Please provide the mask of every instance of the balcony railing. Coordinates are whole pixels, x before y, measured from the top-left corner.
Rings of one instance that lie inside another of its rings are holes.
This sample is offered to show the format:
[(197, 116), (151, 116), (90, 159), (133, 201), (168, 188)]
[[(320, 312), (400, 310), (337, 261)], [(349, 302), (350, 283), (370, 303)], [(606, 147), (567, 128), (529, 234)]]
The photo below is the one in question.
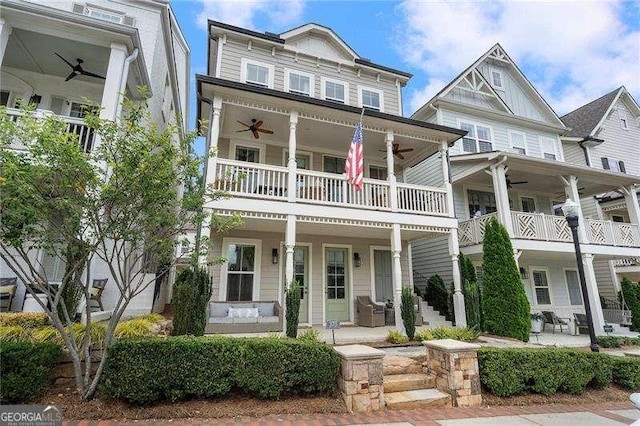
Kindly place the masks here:
[[(85, 152), (90, 152), (94, 145), (95, 135), (93, 129), (84, 124), (84, 120), (80, 118), (62, 116), (58, 116), (67, 124), (67, 132), (77, 135), (78, 141)], [(7, 113), (10, 120), (15, 122), (23, 113), (21, 110), (13, 108), (7, 108)], [(51, 111), (37, 110), (34, 113), (35, 117), (42, 119), (48, 116), (54, 115)], [(14, 148), (19, 149), (24, 149), (24, 144), (20, 141), (14, 141)]]
[[(303, 203), (386, 211), (392, 211), (390, 199), (390, 184), (386, 181), (364, 178), (362, 190), (356, 191), (347, 181), (345, 176), (309, 170), (297, 170), (295, 193), (296, 202)], [(288, 168), (219, 158), (216, 161), (216, 167), (213, 183), (215, 189), (228, 192), (231, 196), (283, 200), (288, 200)], [(398, 183), (397, 188), (398, 212), (447, 216), (447, 195), (444, 189)]]
[[(513, 228), (512, 233), (514, 238), (542, 241), (573, 242), (571, 231), (564, 217), (537, 213), (530, 213), (511, 211), (511, 216)], [(638, 225), (625, 223), (587, 219), (586, 222), (588, 242), (591, 244), (627, 247), (640, 247), (640, 231)], [(488, 215), (460, 222), (459, 227), (459, 245), (464, 246), (482, 243), (487, 222), (492, 217), (496, 216), (496, 212)]]
[(639, 266), (640, 266), (640, 257), (634, 257), (630, 258), (618, 259), (614, 261), (614, 266), (618, 267)]

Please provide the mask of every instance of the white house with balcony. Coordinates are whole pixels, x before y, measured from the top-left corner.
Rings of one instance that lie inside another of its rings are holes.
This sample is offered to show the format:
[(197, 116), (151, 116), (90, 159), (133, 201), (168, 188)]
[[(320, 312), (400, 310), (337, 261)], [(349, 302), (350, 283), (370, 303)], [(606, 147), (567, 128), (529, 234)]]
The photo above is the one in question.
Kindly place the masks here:
[[(1, 0), (0, 9), (0, 104), (8, 109), (9, 114), (18, 115), (20, 101), (37, 106), (36, 114), (41, 116), (56, 114), (67, 122), (69, 131), (78, 133), (78, 142), (88, 151), (94, 149), (99, 142), (83, 122), (87, 104), (99, 105), (101, 118), (115, 120), (120, 116), (122, 95), (139, 99), (138, 87), (146, 86), (150, 92), (149, 109), (154, 121), (160, 127), (176, 122), (181, 133), (187, 129), (190, 51), (167, 0), (118, 1), (114, 0), (77, 1), (63, 0)], [(149, 312), (153, 305), (164, 306), (166, 289), (150, 287), (130, 304), (129, 312)], [(62, 279), (64, 268), (59, 259), (40, 254), (40, 262), (49, 282), (54, 283)], [(106, 310), (117, 295), (113, 280), (104, 290), (102, 300)], [(109, 278), (108, 267), (97, 261), (90, 268), (93, 278)], [(24, 298), (24, 287), (20, 285), (12, 306), (12, 310), (21, 310)], [(1, 265), (3, 277), (11, 273), (5, 265)]]
[[(553, 311), (560, 317), (572, 319), (574, 313), (584, 313), (584, 309), (571, 233), (560, 208), (567, 198), (579, 204), (586, 198), (617, 190), (630, 194), (624, 198), (622, 208), (634, 219), (625, 224), (589, 215), (582, 210), (578, 229), (596, 333), (602, 334), (605, 321), (599, 297), (603, 289), (596, 276), (595, 264), (615, 259), (627, 259), (637, 256), (640, 249), (639, 211), (636, 190), (640, 178), (611, 169), (601, 170), (567, 161), (561, 138), (570, 131), (536, 90), (501, 46), (497, 43), (415, 113), (411, 118), (462, 129), (469, 132), (449, 149), (451, 177), (455, 215), (460, 224), (457, 231), (460, 251), (472, 259), (480, 276), (482, 272), (482, 245), (486, 223), (494, 216), (505, 226), (512, 240), (514, 253), (533, 312)], [(416, 285), (424, 287), (426, 278), (436, 273), (448, 280), (456, 280), (446, 248), (449, 242), (443, 238), (417, 242), (411, 245), (413, 266), (419, 279)], [(405, 173), (406, 181), (415, 184), (438, 185), (443, 179), (431, 171), (439, 159), (429, 158)]]
[[(449, 238), (457, 226), (448, 179), (448, 165), (439, 155), (466, 132), (441, 125), (402, 118), (401, 90), (411, 75), (362, 58), (331, 29), (311, 23), (280, 34), (260, 33), (218, 22), (209, 21), (209, 63), (207, 75), (197, 75), (198, 119), (208, 120), (207, 142), (215, 156), (210, 158), (205, 182), (230, 196), (206, 205), (221, 218), (238, 212), (243, 218), (244, 226), (220, 235), (213, 226), (202, 233), (211, 235), (211, 258), (223, 257), (227, 261), (211, 268), (214, 301), (283, 301), (285, 286), (295, 278), (302, 285), (301, 324), (322, 324), (329, 320), (358, 324), (356, 297), (367, 296), (380, 304), (393, 300), (397, 308), (402, 286), (412, 286), (410, 242), (415, 239)], [(364, 147), (364, 187), (358, 192), (345, 179), (344, 164), (355, 129), (362, 116)], [(403, 177), (406, 170), (426, 158), (439, 158), (433, 172), (442, 178), (437, 185), (407, 183)], [(458, 314), (464, 323), (464, 309), (459, 291)], [(401, 324), (399, 309), (395, 310), (396, 324)]]
[[(563, 121), (572, 130), (562, 138), (563, 147), (569, 162), (604, 170), (610, 170), (640, 177), (640, 108), (626, 88), (622, 86), (596, 99), (561, 117)], [(594, 262), (595, 272), (601, 294), (607, 307), (604, 314), (615, 315), (619, 304), (618, 295), (621, 280), (626, 277), (635, 282), (640, 282), (640, 253), (635, 257), (628, 257), (614, 260)], [(613, 191), (582, 199), (583, 211), (587, 217), (599, 220), (608, 220), (618, 224), (638, 224), (638, 217), (627, 206), (627, 200), (635, 197), (628, 189), (620, 188)], [(635, 198), (640, 191), (640, 187), (636, 187)]]

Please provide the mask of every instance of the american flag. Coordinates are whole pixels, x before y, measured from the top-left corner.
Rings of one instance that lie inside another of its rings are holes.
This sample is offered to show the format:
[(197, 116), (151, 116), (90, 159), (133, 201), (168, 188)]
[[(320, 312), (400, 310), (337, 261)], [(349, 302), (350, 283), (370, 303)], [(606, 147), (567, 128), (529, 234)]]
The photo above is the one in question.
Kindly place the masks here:
[(353, 185), (356, 191), (359, 191), (363, 185), (363, 174), (364, 170), (363, 165), (363, 137), (362, 124), (360, 121), (356, 126), (354, 134), (345, 164), (345, 172), (347, 176), (347, 180)]

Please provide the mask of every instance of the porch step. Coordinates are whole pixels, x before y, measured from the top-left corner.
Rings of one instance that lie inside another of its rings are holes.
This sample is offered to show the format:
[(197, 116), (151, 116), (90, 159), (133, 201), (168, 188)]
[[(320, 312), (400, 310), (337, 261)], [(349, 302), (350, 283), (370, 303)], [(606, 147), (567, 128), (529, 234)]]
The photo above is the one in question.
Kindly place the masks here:
[(415, 373), (413, 374), (401, 374), (385, 376), (383, 380), (385, 396), (389, 393), (434, 388), (435, 386), (435, 376), (422, 373)]
[(451, 396), (436, 389), (425, 389), (394, 392), (387, 392), (385, 387), (385, 392), (384, 396), (386, 408), (393, 410), (442, 407), (452, 407)]
[(383, 370), (384, 380), (386, 380), (388, 376), (413, 374), (419, 374), (423, 373), (423, 368), (421, 362), (408, 357), (390, 355), (386, 355), (383, 359)]
[(430, 327), (444, 326), (448, 327), (452, 327), (452, 322), (446, 320), (446, 318), (437, 311), (431, 306), (427, 302), (423, 301), (421, 306), (422, 310), (422, 325), (426, 325)]

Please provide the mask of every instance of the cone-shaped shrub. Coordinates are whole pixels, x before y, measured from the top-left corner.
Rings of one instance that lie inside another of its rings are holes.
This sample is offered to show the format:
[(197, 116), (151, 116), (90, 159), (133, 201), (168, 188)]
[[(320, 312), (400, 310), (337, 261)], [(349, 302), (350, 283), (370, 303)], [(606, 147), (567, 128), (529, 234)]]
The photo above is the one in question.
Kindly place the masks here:
[(622, 293), (625, 301), (627, 305), (631, 311), (632, 317), (632, 321), (631, 330), (640, 331), (640, 283), (633, 283), (628, 277), (624, 277), (621, 284)]
[(461, 273), (467, 323), (467, 327), (478, 330), (482, 330), (481, 323), (481, 297), (474, 266), (469, 258), (462, 253), (459, 253), (459, 262)]
[(286, 310), (285, 314), (286, 320), (286, 336), (292, 338), (296, 338), (298, 329), (299, 319), (299, 313), (301, 298), (301, 290), (297, 280), (292, 280), (292, 281), (289, 287), (286, 291)]
[(485, 230), (483, 249), (483, 287), (482, 302), (485, 330), (490, 333), (501, 336), (516, 338), (523, 341), (528, 341), (531, 327), (530, 314), (530, 307), (513, 254), (513, 251), (509, 236), (505, 228), (495, 218), (490, 221)]
[(415, 334), (416, 314), (414, 308), (414, 296), (413, 289), (406, 286), (402, 288), (401, 299), (401, 316), (405, 329), (407, 336), (410, 340), (413, 340)]
[(173, 335), (188, 335), (203, 336), (207, 320), (207, 305), (211, 297), (211, 282), (207, 271), (203, 268), (197, 267), (196, 269), (188, 268), (181, 271), (175, 281), (172, 305), (174, 313), (173, 324), (174, 328)]

